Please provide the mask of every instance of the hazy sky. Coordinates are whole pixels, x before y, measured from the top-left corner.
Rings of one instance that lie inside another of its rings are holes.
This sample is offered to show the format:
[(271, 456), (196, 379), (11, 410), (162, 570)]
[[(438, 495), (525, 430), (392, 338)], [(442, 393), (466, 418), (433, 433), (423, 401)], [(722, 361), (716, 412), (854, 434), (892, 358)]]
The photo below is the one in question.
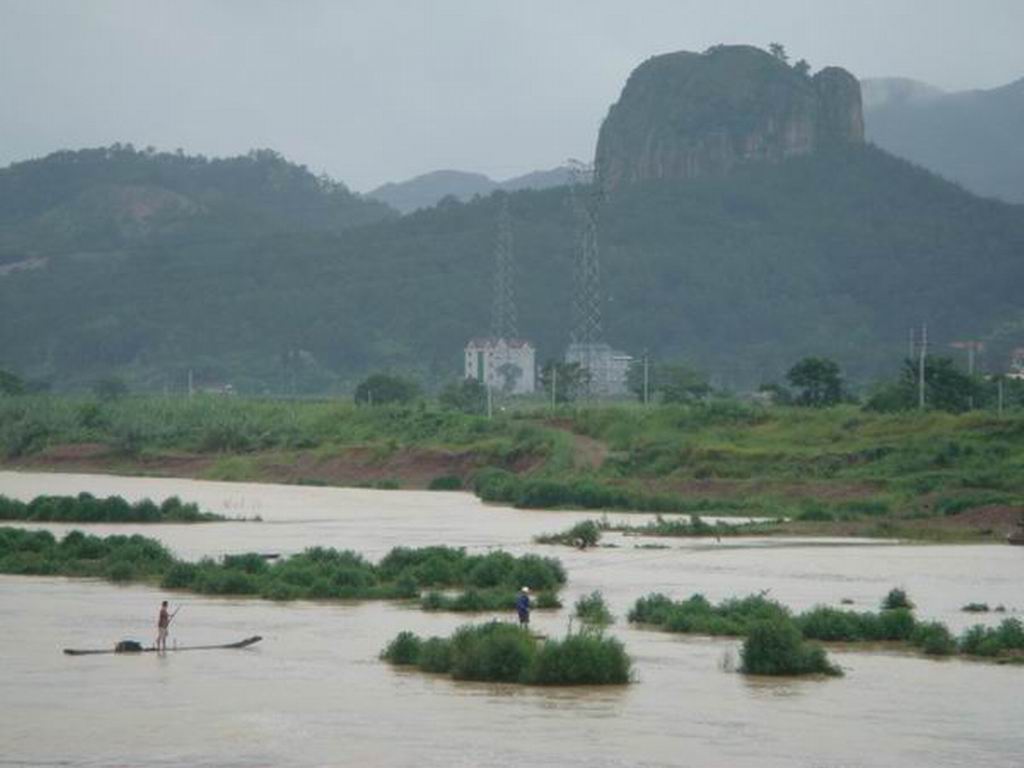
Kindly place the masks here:
[(949, 89), (989, 88), (1024, 76), (1024, 0), (696, 0), (570, 0), (166, 0), (0, 0), (0, 166), (60, 149), (124, 142), (210, 155), (234, 154), (265, 146), (362, 190), (439, 168), (474, 170), (499, 178), (560, 164), (568, 157), (591, 157), (599, 124), (632, 69), (650, 55), (682, 49), (701, 50), (719, 42), (784, 43), (794, 58), (804, 57), (817, 69), (830, 63), (846, 67), (859, 77), (905, 75)]

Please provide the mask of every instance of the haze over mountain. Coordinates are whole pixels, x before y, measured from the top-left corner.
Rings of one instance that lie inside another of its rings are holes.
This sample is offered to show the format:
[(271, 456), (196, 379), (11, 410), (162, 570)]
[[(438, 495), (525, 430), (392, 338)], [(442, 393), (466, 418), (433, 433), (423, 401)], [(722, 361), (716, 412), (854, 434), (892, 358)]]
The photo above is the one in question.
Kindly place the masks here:
[(486, 195), (498, 190), (513, 191), (524, 189), (545, 189), (567, 183), (569, 171), (565, 166), (548, 170), (536, 171), (501, 181), (496, 181), (483, 174), (451, 170), (440, 170), (421, 175), (403, 182), (389, 182), (367, 193), (366, 197), (381, 201), (403, 213), (434, 206), (444, 198), (450, 196), (464, 202), (477, 195)]
[[(858, 140), (859, 98), (842, 71), (804, 72), (754, 48), (729, 46), (700, 54), (671, 54), (646, 61), (629, 80), (601, 130), (602, 150), (624, 170), (600, 215), (606, 339), (617, 347), (666, 359), (686, 359), (731, 386), (751, 386), (779, 376), (803, 354), (833, 356), (857, 382), (895, 372), (905, 351), (907, 328), (927, 320), (935, 350), (958, 338), (988, 338), (992, 350), (1021, 342), (1024, 323), (1019, 287), (1024, 279), (1024, 208), (975, 197), (959, 187)], [(499, 199), (495, 196), (453, 201), (401, 217), (272, 154), (215, 161), (114, 149), (60, 154), (0, 171), (0, 213), (6, 266), (0, 269), (0, 347), (5, 363), (24, 375), (71, 388), (114, 373), (140, 388), (181, 390), (190, 368), (201, 382), (232, 383), (241, 391), (318, 392), (348, 389), (368, 370), (383, 368), (417, 373), (428, 385), (459, 378), (463, 343), (487, 330)], [(540, 360), (561, 355), (568, 340), (575, 230), (565, 186), (510, 193), (521, 333), (538, 344)]]
[(904, 78), (884, 78), (863, 81), (867, 138), (889, 152), (908, 159), (961, 184), (976, 194), (1022, 203), (1024, 196), (1024, 77), (995, 89), (963, 91), (948, 93), (927, 84)]

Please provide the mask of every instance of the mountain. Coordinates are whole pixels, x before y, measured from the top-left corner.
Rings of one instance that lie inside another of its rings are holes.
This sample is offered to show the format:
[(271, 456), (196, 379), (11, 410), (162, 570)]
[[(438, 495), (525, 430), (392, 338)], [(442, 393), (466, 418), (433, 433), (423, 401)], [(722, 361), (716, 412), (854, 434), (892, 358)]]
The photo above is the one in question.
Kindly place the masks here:
[(910, 160), (962, 185), (977, 194), (1019, 203), (1024, 202), (1024, 96), (1024, 77), (1000, 88), (947, 93), (917, 81), (893, 78), (864, 81), (866, 134), (868, 139), (887, 151)]
[(443, 198), (450, 197), (465, 202), (477, 195), (487, 195), (497, 190), (514, 191), (525, 189), (543, 189), (566, 184), (569, 176), (568, 168), (561, 167), (549, 170), (532, 172), (500, 182), (493, 180), (482, 174), (451, 170), (445, 170), (428, 173), (403, 182), (393, 182), (385, 184), (367, 193), (367, 197), (381, 201), (403, 213), (436, 206)]
[(755, 161), (776, 162), (832, 146), (864, 141), (859, 84), (851, 74), (837, 67), (827, 67), (812, 77), (804, 64), (790, 66), (779, 58), (754, 47), (722, 45), (700, 54), (686, 51), (652, 57), (631, 73), (618, 102), (611, 107), (599, 133), (595, 162), (608, 192), (622, 184), (655, 179), (687, 179), (727, 173), (739, 164)]
[(136, 150), (129, 145), (59, 152), (38, 160), (16, 163), (0, 171), (0, 263), (12, 264), (65, 253), (112, 250), (170, 238), (207, 238), (298, 229), (335, 232), (390, 217), (395, 213), (382, 203), (360, 197), (328, 178), (318, 177), (269, 150), (256, 150), (243, 157), (218, 159)]
[[(148, 160), (108, 151), (78, 165), (67, 158), (17, 165), (17, 188), (0, 173), (0, 225), (18, 250), (20, 269), (0, 268), (0, 367), (71, 389), (115, 373), (138, 389), (181, 391), (191, 370), (197, 383), (232, 383), (239, 392), (347, 392), (371, 369), (415, 373), (428, 387), (460, 377), (464, 342), (488, 327), (501, 195), (454, 200), (400, 217), (321, 180), (308, 193), (280, 196), (305, 175), (277, 157), (242, 161), (261, 184), (220, 194), (198, 194), (186, 175), (174, 183), (136, 171), (127, 190), (108, 197), (94, 179), (120, 179), (122, 165), (145, 167)], [(848, 82), (840, 73), (838, 97), (808, 100), (805, 84), (774, 62), (750, 68), (750, 52), (740, 49), (734, 66), (715, 65), (727, 98), (707, 121), (678, 122), (679, 108), (652, 100), (642, 115), (621, 114), (632, 101), (624, 91), (601, 134), (633, 124), (663, 141), (666, 153), (689, 147), (731, 150), (746, 135), (760, 151), (699, 174), (623, 173), (599, 214), (605, 340), (626, 351), (648, 350), (654, 359), (687, 361), (711, 373), (717, 383), (746, 388), (781, 376), (798, 358), (812, 354), (835, 358), (855, 383), (895, 373), (905, 352), (908, 328), (927, 320), (932, 351), (949, 351), (948, 342), (975, 338), (1024, 347), (1024, 207), (983, 198), (856, 138), (855, 95), (842, 93)], [(576, 226), (567, 186), (509, 192), (521, 334), (537, 343), (539, 361), (562, 355), (568, 341)], [(813, 137), (810, 151), (785, 153), (793, 136), (765, 118), (782, 114)], [(658, 168), (635, 159), (655, 156), (624, 140), (611, 145), (623, 169)], [(693, 100), (682, 78), (689, 69), (667, 66), (655, 90)], [(744, 122), (735, 105), (758, 92), (761, 83), (793, 107), (755, 100)], [(93, 231), (84, 215), (67, 215), (68, 200), (77, 213), (92, 209), (120, 212)], [(182, 158), (201, 178), (211, 161)], [(725, 144), (705, 141), (731, 124)], [(278, 214), (269, 199), (295, 202)], [(153, 197), (135, 197), (138, 186), (154, 187)], [(52, 228), (39, 223), (55, 210)]]

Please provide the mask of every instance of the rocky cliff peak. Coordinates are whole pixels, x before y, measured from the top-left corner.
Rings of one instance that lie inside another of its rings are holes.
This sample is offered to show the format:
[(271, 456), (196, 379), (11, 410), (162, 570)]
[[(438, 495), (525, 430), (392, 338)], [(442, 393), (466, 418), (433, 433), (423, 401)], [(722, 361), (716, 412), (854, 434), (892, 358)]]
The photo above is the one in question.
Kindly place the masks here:
[(750, 160), (780, 161), (788, 157), (810, 153), (834, 143), (864, 142), (864, 127), (859, 83), (847, 70), (830, 66), (813, 75), (753, 46), (715, 46), (704, 53), (678, 52), (650, 58), (632, 72), (617, 103), (612, 106), (599, 134), (596, 161), (606, 188), (656, 178), (689, 178), (726, 173), (736, 165)]

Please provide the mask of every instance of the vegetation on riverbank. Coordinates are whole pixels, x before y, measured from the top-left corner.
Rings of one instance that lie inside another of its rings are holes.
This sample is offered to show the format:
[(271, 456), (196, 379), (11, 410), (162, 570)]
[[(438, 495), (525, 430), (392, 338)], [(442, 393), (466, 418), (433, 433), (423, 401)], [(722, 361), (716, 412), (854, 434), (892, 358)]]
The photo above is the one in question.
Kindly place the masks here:
[(183, 502), (177, 497), (169, 497), (159, 504), (147, 499), (132, 504), (118, 496), (99, 499), (87, 493), (81, 493), (76, 496), (39, 496), (27, 503), (0, 495), (0, 520), (12, 520), (33, 522), (120, 523), (191, 523), (224, 521), (228, 519), (220, 515), (201, 511), (197, 504)]
[[(727, 599), (716, 605), (697, 593), (684, 601), (674, 601), (662, 594), (652, 594), (637, 600), (629, 614), (629, 622), (656, 627), (670, 632), (725, 636), (751, 637), (755, 627), (767, 624), (777, 627), (787, 625), (785, 644), (791, 647), (793, 631), (802, 639), (853, 644), (890, 642), (934, 656), (947, 656), (955, 654), (1024, 663), (1024, 625), (1016, 618), (1006, 619), (995, 628), (976, 625), (956, 638), (943, 623), (917, 620), (904, 593), (902, 607), (884, 607), (880, 612), (859, 612), (820, 605), (795, 616), (784, 606), (761, 595)], [(882, 605), (898, 603), (891, 591)]]
[(488, 681), (547, 686), (590, 685), (621, 685), (630, 682), (632, 662), (621, 642), (595, 631), (573, 633), (562, 639), (540, 640), (524, 629), (509, 623), (491, 622), (486, 624), (461, 626), (450, 638), (433, 637), (425, 639), (407, 631), (400, 633), (381, 653), (382, 659), (399, 666), (414, 666), (423, 671), (448, 675), (457, 680)]
[(222, 562), (207, 558), (194, 563), (176, 559), (157, 541), (136, 535), (99, 537), (72, 531), (59, 541), (47, 531), (31, 531), (0, 526), (0, 573), (104, 578), (116, 582), (149, 582), (165, 588), (205, 594), (257, 596), (277, 600), (312, 599), (416, 599), (424, 589), (486, 590), (495, 595), (513, 595), (524, 584), (541, 595), (557, 592), (567, 579), (560, 561), (531, 555), (515, 556), (499, 551), (477, 556), (451, 547), (395, 548), (375, 565), (354, 552), (316, 547), (272, 563), (257, 553), (224, 556)]
[(492, 419), (430, 405), (360, 407), (337, 401), (292, 401), (202, 396), (193, 398), (127, 397), (104, 401), (92, 398), (20, 395), (0, 398), (0, 460), (6, 466), (194, 476), (217, 479), (379, 487), (472, 489), (484, 500), (524, 507), (636, 510), (709, 516), (745, 516), (786, 520), (777, 532), (804, 535), (848, 535), (947, 540), (1000, 540), (1013, 528), (1024, 506), (1024, 411), (951, 413), (927, 412), (875, 413), (848, 404), (829, 408), (768, 407), (725, 399), (644, 408), (638, 405), (544, 408), (537, 404), (499, 413)]

